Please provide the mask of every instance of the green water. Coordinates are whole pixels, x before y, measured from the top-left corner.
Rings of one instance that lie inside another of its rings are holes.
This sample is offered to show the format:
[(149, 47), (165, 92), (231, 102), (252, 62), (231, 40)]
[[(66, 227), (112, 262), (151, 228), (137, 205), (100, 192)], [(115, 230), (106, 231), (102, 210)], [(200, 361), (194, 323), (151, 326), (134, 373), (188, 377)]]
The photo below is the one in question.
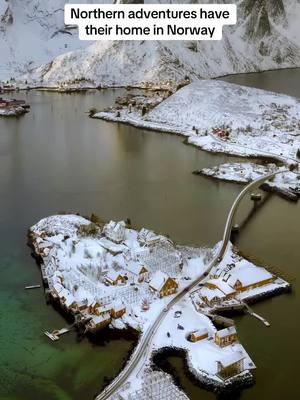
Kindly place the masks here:
[[(105, 219), (130, 217), (135, 225), (148, 227), (169, 235), (178, 242), (209, 246), (220, 240), (228, 210), (242, 186), (217, 182), (190, 174), (193, 170), (231, 160), (229, 156), (213, 155), (182, 144), (182, 138), (145, 131), (126, 126), (89, 119), (84, 112), (94, 106), (101, 108), (112, 104), (115, 97), (124, 91), (104, 91), (73, 95), (33, 92), (19, 93), (18, 97), (27, 99), (32, 108), (30, 113), (19, 119), (0, 119), (0, 309), (0, 400), (65, 399), (89, 399), (99, 391), (105, 380), (117, 374), (133, 342), (119, 337), (99, 339), (95, 344), (69, 333), (55, 343), (50, 342), (42, 332), (64, 326), (68, 323), (60, 314), (45, 302), (42, 290), (25, 291), (23, 286), (40, 283), (39, 271), (26, 244), (26, 230), (42, 217), (64, 210), (76, 212), (86, 215), (96, 212)], [(294, 383), (299, 372), (295, 362), (300, 354), (291, 337), (297, 337), (299, 326), (297, 319), (299, 301), (296, 295), (298, 285), (295, 280), (293, 294), (281, 296), (257, 305), (257, 309), (271, 322), (272, 327), (267, 329), (257, 321), (247, 317), (238, 319), (239, 333), (243, 343), (258, 366), (256, 387), (242, 393), (242, 399), (281, 398), (284, 392), (291, 398), (297, 398), (298, 389)], [(251, 257), (256, 257), (262, 262), (288, 272), (296, 279), (298, 275), (299, 245), (299, 207), (273, 196), (243, 231), (239, 241), (240, 248)], [(197, 388), (185, 377), (179, 359), (178, 372), (191, 399), (212, 399), (214, 395)], [(243, 217), (251, 205), (248, 199), (243, 205), (238, 218)], [(278, 347), (282, 348), (282, 355), (277, 352)]]
[(61, 328), (67, 324), (63, 317), (50, 306), (46, 305), (42, 289), (25, 291), (23, 286), (40, 283), (40, 273), (26, 244), (26, 230), (41, 218), (64, 210), (88, 215), (95, 211), (105, 219), (130, 217), (136, 226), (145, 226), (167, 233), (180, 242), (213, 244), (217, 240), (225, 220), (224, 209), (228, 209), (239, 188), (233, 185), (225, 185), (192, 175), (192, 171), (199, 167), (225, 161), (226, 156), (216, 157), (181, 144), (182, 138), (138, 130), (130, 127), (89, 119), (85, 112), (94, 106), (101, 108), (112, 104), (115, 97), (124, 92), (117, 90), (74, 95), (34, 92), (16, 94), (20, 98), (25, 98), (31, 105), (31, 112), (20, 119), (0, 119), (0, 294), (1, 298), (0, 323), (0, 399), (89, 399), (100, 390), (105, 377), (114, 377), (121, 368), (123, 358), (127, 356), (133, 341), (115, 338), (105, 345), (100, 341), (95, 345), (84, 339), (79, 341), (75, 333), (67, 334), (54, 344), (42, 333), (46, 330)]

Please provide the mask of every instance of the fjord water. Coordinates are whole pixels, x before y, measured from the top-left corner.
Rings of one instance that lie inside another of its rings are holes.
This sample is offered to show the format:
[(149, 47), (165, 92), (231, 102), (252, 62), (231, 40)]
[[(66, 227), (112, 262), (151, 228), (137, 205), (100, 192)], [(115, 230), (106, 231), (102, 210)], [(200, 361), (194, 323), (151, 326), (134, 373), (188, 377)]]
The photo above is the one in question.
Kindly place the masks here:
[[(54, 344), (43, 335), (43, 331), (63, 327), (68, 323), (52, 306), (46, 305), (42, 290), (24, 291), (24, 285), (40, 283), (39, 271), (26, 244), (26, 230), (41, 218), (61, 211), (78, 212), (86, 216), (94, 212), (106, 219), (130, 218), (135, 226), (144, 226), (169, 235), (179, 243), (199, 245), (214, 245), (221, 237), (227, 213), (241, 186), (217, 182), (190, 174), (193, 170), (236, 159), (220, 155), (213, 155), (182, 144), (182, 138), (91, 119), (84, 113), (92, 107), (102, 108), (111, 105), (122, 90), (71, 95), (40, 92), (18, 93), (18, 98), (25, 98), (31, 105), (30, 113), (19, 119), (0, 119), (0, 297), (0, 399), (12, 400), (47, 399), (90, 399), (101, 387), (105, 378), (114, 376), (119, 370), (133, 342), (118, 337), (91, 343), (85, 338), (80, 340), (73, 331)], [(295, 398), (297, 388), (291, 383), (296, 376), (297, 370), (293, 363), (299, 356), (290, 337), (295, 336), (300, 323), (292, 317), (298, 313), (299, 301), (294, 292), (259, 304), (255, 308), (270, 320), (272, 327), (268, 329), (249, 317), (238, 318), (239, 336), (258, 367), (256, 386), (240, 395), (242, 399), (259, 398), (279, 398), (286, 392)], [(238, 242), (240, 249), (253, 259), (297, 277), (297, 262), (299, 258), (299, 207), (273, 196), (244, 229)], [(195, 387), (185, 376), (177, 358), (172, 361), (182, 383), (191, 399), (211, 399), (216, 396)], [(248, 199), (243, 205), (239, 218), (252, 206)], [(283, 365), (287, 378), (282, 378), (281, 370), (277, 365)], [(274, 71), (274, 84), (278, 81)]]

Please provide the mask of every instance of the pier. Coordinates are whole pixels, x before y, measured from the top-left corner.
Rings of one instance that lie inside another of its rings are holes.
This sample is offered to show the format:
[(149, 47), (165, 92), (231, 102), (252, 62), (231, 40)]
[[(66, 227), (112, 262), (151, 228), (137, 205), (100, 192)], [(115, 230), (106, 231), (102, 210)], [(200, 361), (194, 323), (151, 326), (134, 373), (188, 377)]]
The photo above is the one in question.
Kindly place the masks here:
[(270, 327), (270, 323), (263, 317), (254, 312), (248, 304), (244, 302), (243, 304), (245, 305), (246, 311), (248, 314), (254, 317), (262, 322), (263, 322), (263, 323), (266, 327)]
[(51, 332), (45, 331), (44, 334), (53, 341), (55, 341), (59, 340), (60, 336), (64, 334), (69, 332), (70, 330), (70, 328), (63, 328), (59, 330), (55, 330)]

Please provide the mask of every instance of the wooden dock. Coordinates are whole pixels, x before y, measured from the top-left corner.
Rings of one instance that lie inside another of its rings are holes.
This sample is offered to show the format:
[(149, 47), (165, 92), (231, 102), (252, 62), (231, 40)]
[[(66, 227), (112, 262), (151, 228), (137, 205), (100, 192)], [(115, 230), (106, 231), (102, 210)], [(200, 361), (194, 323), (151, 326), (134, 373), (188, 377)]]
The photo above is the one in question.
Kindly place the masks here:
[(25, 289), (25, 290), (36, 289), (41, 287), (41, 285), (28, 285), (30, 286), (26, 286)]
[(243, 303), (245, 304), (246, 312), (250, 315), (261, 321), (266, 327), (270, 327), (270, 323), (263, 317), (254, 312), (251, 308), (247, 303)]
[(63, 328), (59, 330), (55, 330), (52, 332), (45, 331), (44, 334), (53, 341), (55, 341), (59, 340), (60, 336), (70, 331), (70, 328)]

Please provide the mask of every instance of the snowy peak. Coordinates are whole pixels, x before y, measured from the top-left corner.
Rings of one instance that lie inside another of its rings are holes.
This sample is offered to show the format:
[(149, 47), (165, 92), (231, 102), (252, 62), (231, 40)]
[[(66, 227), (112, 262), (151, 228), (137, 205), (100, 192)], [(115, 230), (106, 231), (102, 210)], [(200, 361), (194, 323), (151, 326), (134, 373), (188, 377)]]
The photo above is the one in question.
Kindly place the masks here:
[[(210, 42), (205, 41), (121, 42), (96, 42), (90, 43), (79, 41), (77, 30), (67, 30), (63, 23), (63, 12), (64, 0), (53, 0), (51, 3), (39, 0), (11, 0), (8, 4), (5, 0), (0, 0), (0, 15), (4, 15), (9, 4), (13, 20), (11, 26), (6, 25), (5, 32), (0, 33), (0, 49), (7, 71), (19, 70), (28, 73), (21, 79), (33, 85), (44, 85), (77, 84), (79, 81), (81, 86), (143, 86), (145, 82), (156, 84), (166, 80), (179, 81), (188, 76), (192, 79), (214, 77), (229, 74), (300, 66), (300, 34), (298, 26), (300, 14), (300, 3), (293, 0), (235, 0), (238, 7), (238, 25), (223, 27), (223, 40)], [(202, 0), (201, 3), (228, 3), (227, 0), (218, 1)], [(122, 2), (131, 2), (135, 0), (116, 0)], [(187, 0), (186, 3), (195, 3), (195, 0)], [(88, 1), (97, 4), (100, 0)], [(43, 65), (36, 69), (37, 64)], [(24, 1), (26, 11), (24, 15)]]

